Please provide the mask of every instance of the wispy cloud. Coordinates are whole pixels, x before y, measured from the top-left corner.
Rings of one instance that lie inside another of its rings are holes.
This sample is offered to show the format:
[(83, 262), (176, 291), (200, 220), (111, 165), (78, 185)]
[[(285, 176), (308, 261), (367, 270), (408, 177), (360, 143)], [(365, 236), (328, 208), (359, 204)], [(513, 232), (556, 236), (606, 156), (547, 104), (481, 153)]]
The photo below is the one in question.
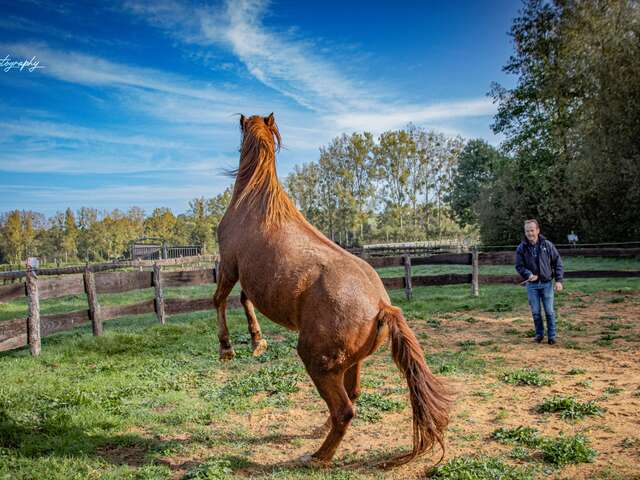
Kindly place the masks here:
[(325, 54), (317, 53), (323, 51), (313, 40), (293, 36), (294, 26), (287, 31), (278, 31), (265, 25), (269, 2), (265, 0), (227, 0), (222, 7), (196, 7), (173, 0), (153, 4), (131, 0), (124, 5), (128, 11), (164, 30), (173, 37), (196, 46), (214, 45), (225, 48), (244, 64), (247, 70), (255, 79), (315, 114), (314, 121), (322, 123), (320, 130), (334, 132), (364, 130), (379, 132), (391, 128), (398, 128), (410, 122), (422, 124), (439, 120), (490, 115), (495, 114), (495, 106), (484, 97), (431, 104), (405, 103), (400, 93), (381, 85), (364, 87), (362, 82), (350, 77)]
[(109, 61), (102, 58), (77, 52), (56, 50), (40, 42), (26, 43), (0, 44), (3, 51), (9, 52), (12, 56), (30, 58), (34, 55), (38, 57), (45, 68), (39, 70), (39, 73), (72, 83), (89, 86), (116, 87), (133, 87), (151, 90), (193, 98), (218, 102), (223, 101), (231, 103), (237, 102), (239, 98), (237, 94), (224, 91), (199, 82), (188, 81), (182, 77), (154, 69), (137, 67)]
[[(23, 208), (28, 208), (47, 211), (62, 210), (70, 205), (95, 207), (109, 209), (117, 208), (126, 209), (133, 205), (151, 209), (157, 207), (174, 205), (176, 201), (187, 205), (190, 200), (197, 197), (210, 197), (224, 189), (225, 185), (223, 179), (219, 179), (219, 183), (202, 184), (195, 183), (176, 186), (171, 189), (171, 195), (167, 196), (167, 187), (159, 185), (107, 185), (99, 187), (84, 188), (62, 187), (43, 187), (35, 188), (29, 185), (4, 185), (0, 186), (6, 192), (19, 197), (25, 195)], [(7, 208), (13, 208), (13, 203), (6, 205), (4, 199), (0, 199), (0, 209)]]
[(184, 42), (202, 46), (215, 45), (228, 49), (242, 63), (253, 77), (268, 87), (291, 99), (311, 111), (324, 112), (364, 107), (370, 103), (374, 92), (362, 88), (356, 80), (348, 78), (337, 66), (316, 53), (317, 47), (311, 40), (294, 37), (292, 31), (278, 32), (267, 28), (262, 22), (268, 3), (261, 0), (228, 1), (223, 7), (199, 8), (173, 1), (154, 3), (131, 1), (125, 3), (125, 8), (156, 26), (164, 29), (168, 34)]
[(426, 106), (422, 105), (402, 105), (395, 107), (386, 106), (380, 111), (373, 111), (345, 113), (329, 116), (328, 120), (340, 129), (347, 130), (366, 130), (378, 132), (403, 127), (409, 122), (420, 124), (450, 119), (485, 116), (495, 114), (495, 106), (491, 100), (487, 98), (480, 99), (444, 102)]

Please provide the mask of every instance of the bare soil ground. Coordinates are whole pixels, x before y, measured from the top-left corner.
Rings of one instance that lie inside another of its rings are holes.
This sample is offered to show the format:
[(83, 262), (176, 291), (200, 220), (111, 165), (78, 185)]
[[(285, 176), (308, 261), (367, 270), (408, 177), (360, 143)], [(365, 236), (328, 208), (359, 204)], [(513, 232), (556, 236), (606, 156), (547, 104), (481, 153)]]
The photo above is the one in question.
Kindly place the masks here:
[[(599, 454), (592, 463), (547, 468), (540, 458), (510, 461), (516, 464), (538, 465), (551, 478), (640, 478), (640, 298), (621, 292), (583, 296), (567, 293), (570, 298), (558, 312), (558, 345), (552, 346), (531, 342), (532, 324), (528, 311), (486, 312), (467, 311), (409, 320), (424, 347), (434, 371), (442, 374), (456, 396), (447, 441), (446, 461), (456, 456), (473, 454), (506, 455), (514, 447), (497, 443), (489, 436), (498, 427), (534, 426), (546, 437), (582, 432)], [(210, 424), (211, 436), (228, 440), (229, 452), (244, 444), (248, 459), (234, 474), (250, 478), (268, 475), (278, 468), (288, 469), (296, 466), (296, 459), (315, 450), (323, 440), (315, 430), (327, 420), (326, 407), (306, 378), (287, 409), (272, 407), (244, 414), (228, 415), (225, 424)], [(393, 451), (401, 452), (411, 447), (411, 410), (406, 399), (406, 384), (390, 359), (389, 351), (384, 348), (367, 361), (363, 369), (363, 392), (384, 394), (406, 402), (402, 411), (383, 412), (381, 420), (371, 423), (355, 419), (335, 456), (334, 465), (365, 478), (420, 478), (439, 457), (439, 451), (392, 471), (383, 471), (374, 466), (377, 462), (388, 458)], [(546, 398), (554, 395), (572, 396), (582, 401), (594, 400), (605, 409), (604, 415), (566, 422), (557, 414), (538, 414), (535, 407)], [(504, 372), (522, 368), (536, 368), (554, 381), (548, 386), (517, 386), (504, 383), (500, 378)], [(175, 478), (181, 478), (196, 460), (224, 453), (217, 444), (214, 451), (190, 451), (188, 456), (165, 457), (162, 461), (171, 467)]]

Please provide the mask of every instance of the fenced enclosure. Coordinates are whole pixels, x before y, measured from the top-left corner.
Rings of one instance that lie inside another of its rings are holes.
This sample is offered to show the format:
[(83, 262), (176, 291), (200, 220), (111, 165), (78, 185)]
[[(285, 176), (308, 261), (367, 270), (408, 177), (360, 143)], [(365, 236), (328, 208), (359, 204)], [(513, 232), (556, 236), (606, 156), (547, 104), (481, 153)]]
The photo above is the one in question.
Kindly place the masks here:
[[(0, 352), (29, 345), (32, 354), (37, 355), (40, 351), (41, 338), (82, 325), (91, 323), (94, 336), (102, 336), (103, 322), (124, 316), (155, 313), (159, 323), (164, 324), (168, 315), (213, 309), (213, 297), (182, 299), (165, 298), (163, 288), (181, 286), (204, 285), (214, 285), (216, 278), (216, 261), (214, 256), (189, 258), (98, 264), (84, 266), (0, 273), (1, 278), (21, 281), (0, 287), (0, 302), (27, 296), (29, 310), (28, 316), (0, 322)], [(480, 274), (480, 266), (514, 265), (514, 251), (482, 252), (474, 249), (469, 253), (448, 253), (415, 257), (410, 255), (364, 258), (375, 268), (401, 267), (405, 274), (400, 276), (381, 276), (386, 289), (404, 289), (407, 298), (411, 299), (413, 287), (465, 284), (470, 284), (470, 295), (478, 295), (482, 284), (515, 284), (521, 280), (517, 275), (492, 275)], [(64, 313), (40, 315), (39, 301), (54, 298), (85, 293), (88, 308)], [(590, 248), (586, 249), (559, 249), (563, 257), (593, 257), (640, 258), (640, 248)], [(99, 295), (145, 289), (154, 288), (154, 297), (137, 303), (105, 307), (100, 305)], [(603, 278), (640, 277), (640, 270), (576, 270), (565, 272), (566, 278)], [(457, 265), (469, 267), (469, 273), (453, 273), (430, 275), (413, 275), (415, 266)], [(240, 306), (239, 296), (229, 297), (228, 306), (232, 308)], [(108, 271), (127, 268), (131, 271)], [(168, 270), (173, 267), (181, 270)]]
[(130, 243), (128, 250), (129, 260), (149, 260), (170, 259), (184, 257), (198, 256), (202, 254), (202, 245), (181, 245), (177, 246), (168, 245), (162, 238), (144, 237)]

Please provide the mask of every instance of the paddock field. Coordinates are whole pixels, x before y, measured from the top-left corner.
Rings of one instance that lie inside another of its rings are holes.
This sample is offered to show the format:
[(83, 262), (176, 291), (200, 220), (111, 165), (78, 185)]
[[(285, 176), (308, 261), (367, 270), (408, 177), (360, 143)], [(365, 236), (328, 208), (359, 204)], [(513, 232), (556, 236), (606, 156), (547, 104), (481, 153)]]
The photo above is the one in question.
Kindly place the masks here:
[[(157, 325), (154, 314), (105, 322), (105, 336), (93, 338), (90, 325), (43, 339), (42, 356), (33, 359), (26, 348), (0, 354), (0, 479), (219, 479), (230, 478), (293, 479), (341, 479), (424, 478), (439, 454), (427, 455), (403, 467), (385, 472), (375, 464), (411, 447), (411, 414), (405, 382), (384, 347), (364, 363), (362, 392), (355, 419), (337, 453), (332, 469), (313, 469), (298, 465), (295, 459), (316, 449), (323, 439), (314, 432), (328, 414), (295, 353), (296, 335), (260, 318), (270, 348), (261, 358), (252, 358), (242, 310), (232, 310), (229, 316), (230, 333), (238, 355), (233, 362), (219, 363), (211, 311), (171, 316), (166, 326)], [(559, 343), (555, 347), (531, 343), (532, 326), (523, 289), (512, 285), (481, 286), (480, 298), (470, 297), (468, 285), (414, 288), (414, 299), (407, 303), (402, 290), (392, 291), (393, 302), (401, 307), (419, 337), (432, 370), (450, 385), (456, 399), (448, 432), (446, 457), (438, 469), (430, 473), (434, 479), (640, 479), (640, 279), (568, 280), (557, 299)], [(638, 260), (571, 259), (568, 268), (637, 269)], [(83, 295), (42, 301), (43, 314), (84, 307)], [(100, 296), (102, 305), (128, 303), (153, 296), (152, 290)], [(211, 285), (166, 289), (167, 297), (202, 297), (213, 291)], [(25, 311), (23, 300), (0, 305), (0, 321), (13, 318)], [(440, 266), (428, 268), (430, 273), (444, 273)], [(391, 268), (380, 273), (395, 276)]]

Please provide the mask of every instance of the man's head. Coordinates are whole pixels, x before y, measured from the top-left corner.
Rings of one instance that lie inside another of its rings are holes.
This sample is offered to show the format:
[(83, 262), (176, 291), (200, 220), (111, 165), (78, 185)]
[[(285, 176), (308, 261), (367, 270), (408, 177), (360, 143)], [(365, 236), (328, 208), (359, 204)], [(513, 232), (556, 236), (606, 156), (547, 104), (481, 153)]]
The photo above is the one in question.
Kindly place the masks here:
[(535, 244), (538, 240), (539, 235), (540, 231), (538, 221), (535, 219), (530, 219), (525, 221), (524, 226), (525, 235), (527, 239), (530, 243)]

